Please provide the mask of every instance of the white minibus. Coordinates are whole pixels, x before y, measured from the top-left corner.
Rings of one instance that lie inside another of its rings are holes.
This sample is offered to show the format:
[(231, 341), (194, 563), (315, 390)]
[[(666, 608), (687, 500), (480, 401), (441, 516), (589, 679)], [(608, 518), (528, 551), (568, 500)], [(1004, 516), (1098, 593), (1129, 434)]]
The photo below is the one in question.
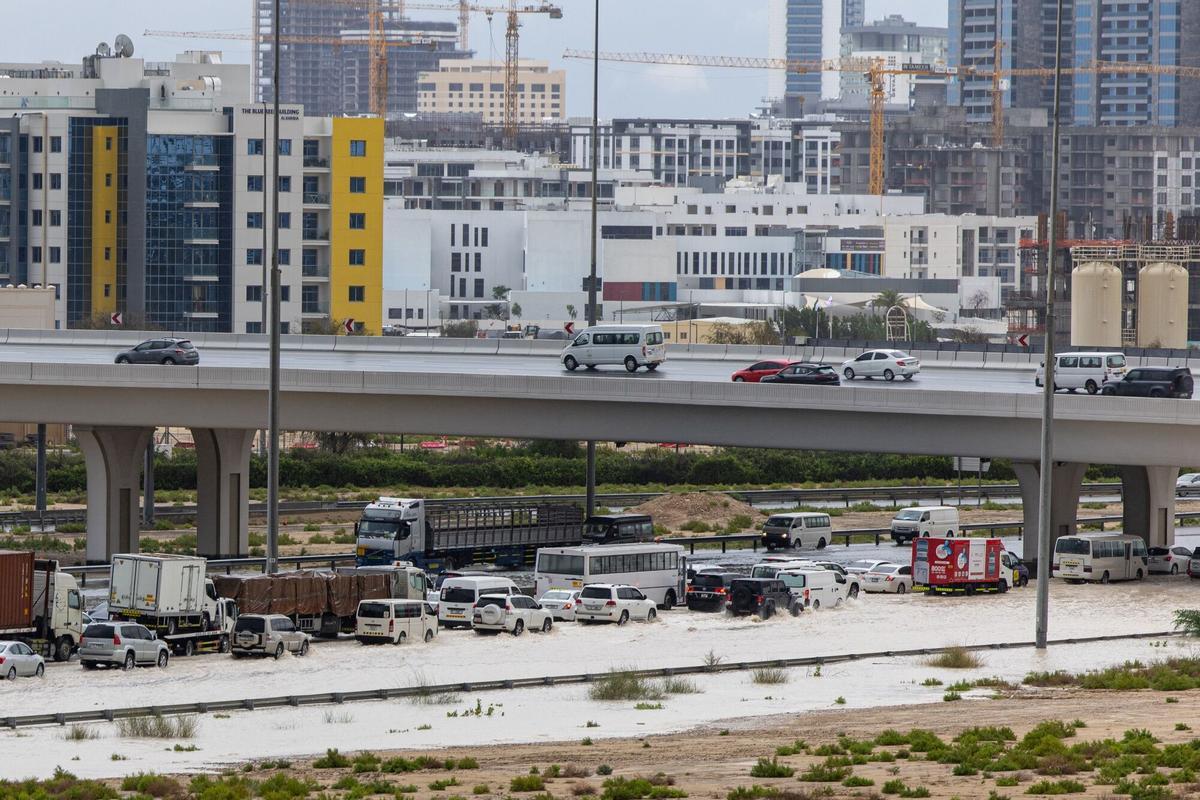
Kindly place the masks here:
[(669, 609), (686, 597), (687, 560), (682, 546), (662, 543), (646, 543), (622, 545), (593, 545), (541, 548), (537, 551), (535, 574), (535, 593), (538, 598), (551, 589), (580, 589), (589, 584), (621, 584), (634, 586), (661, 607)]
[(1055, 544), (1052, 566), (1052, 575), (1071, 581), (1096, 581), (1107, 584), (1110, 580), (1141, 580), (1148, 573), (1148, 550), (1144, 541), (1140, 536), (1124, 534), (1098, 533), (1059, 537)]
[(520, 593), (515, 583), (510, 578), (487, 576), (461, 576), (446, 579), (441, 586), (438, 607), (438, 620), (443, 627), (472, 627), (472, 610), (479, 597), (485, 594), (499, 594), (512, 595)]
[(950, 506), (918, 506), (899, 510), (891, 522), (890, 529), (891, 538), (898, 544), (902, 545), (917, 538), (938, 537), (950, 538), (961, 534), (958, 509)]
[(822, 549), (833, 539), (830, 514), (817, 512), (798, 512), (771, 515), (764, 524), (762, 540), (765, 547), (770, 551), (777, 547), (790, 548)]
[[(1055, 391), (1065, 389), (1072, 393), (1079, 389), (1086, 390), (1088, 394), (1096, 394), (1108, 383), (1121, 381), (1127, 370), (1125, 354), (1118, 352), (1090, 352), (1079, 352), (1062, 353), (1055, 355)], [(1035, 376), (1035, 385), (1039, 387), (1043, 385), (1044, 363), (1039, 366)]]
[(575, 371), (580, 365), (592, 370), (599, 365), (624, 365), (628, 372), (633, 373), (641, 366), (652, 372), (666, 360), (664, 337), (661, 325), (603, 325), (588, 328), (580, 332), (560, 353), (561, 364), (569, 371)]
[(775, 576), (787, 585), (794, 598), (802, 601), (805, 607), (817, 610), (823, 606), (830, 608), (840, 605), (844, 596), (846, 580), (844, 576), (832, 571), (814, 567), (804, 569), (786, 570)]
[(361, 644), (376, 644), (389, 643), (398, 645), (413, 641), (429, 642), (437, 636), (438, 624), (436, 618), (428, 614), (424, 600), (385, 599), (361, 600), (356, 615), (355, 637)]

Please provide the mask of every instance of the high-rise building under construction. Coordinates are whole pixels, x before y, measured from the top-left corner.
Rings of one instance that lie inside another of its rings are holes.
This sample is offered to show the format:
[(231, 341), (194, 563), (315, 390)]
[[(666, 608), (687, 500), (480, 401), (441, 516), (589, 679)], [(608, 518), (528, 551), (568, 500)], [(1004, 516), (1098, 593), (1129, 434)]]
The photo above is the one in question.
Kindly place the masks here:
[[(280, 7), (280, 102), (304, 105), (306, 115), (360, 114), (370, 112), (370, 81), (369, 24), (367, 4), (327, 3), (314, 0), (282, 0)], [(417, 111), (417, 81), (421, 71), (437, 71), (442, 60), (470, 57), (471, 52), (459, 50), (457, 24), (451, 21), (417, 21), (400, 17), (384, 3), (383, 29), (387, 56), (388, 114)], [(272, 45), (274, 0), (254, 0), (254, 71), (259, 100), (272, 101)]]

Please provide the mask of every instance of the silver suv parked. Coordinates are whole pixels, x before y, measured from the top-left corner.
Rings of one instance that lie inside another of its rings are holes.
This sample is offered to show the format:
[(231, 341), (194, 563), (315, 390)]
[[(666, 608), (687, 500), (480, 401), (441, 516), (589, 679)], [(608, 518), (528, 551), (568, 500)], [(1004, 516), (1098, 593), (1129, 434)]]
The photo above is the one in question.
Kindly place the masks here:
[(78, 652), (82, 666), (88, 669), (93, 669), (101, 665), (123, 667), (130, 670), (137, 665), (156, 665), (162, 668), (167, 667), (170, 656), (167, 644), (157, 639), (156, 634), (140, 624), (130, 622), (110, 621), (89, 624), (83, 632)]
[(281, 657), (285, 650), (304, 656), (308, 653), (310, 637), (305, 633), (296, 629), (294, 624), (288, 617), (278, 614), (246, 614), (238, 617), (235, 625), (232, 643), (232, 654), (236, 659), (246, 655), (270, 655), (277, 659)]

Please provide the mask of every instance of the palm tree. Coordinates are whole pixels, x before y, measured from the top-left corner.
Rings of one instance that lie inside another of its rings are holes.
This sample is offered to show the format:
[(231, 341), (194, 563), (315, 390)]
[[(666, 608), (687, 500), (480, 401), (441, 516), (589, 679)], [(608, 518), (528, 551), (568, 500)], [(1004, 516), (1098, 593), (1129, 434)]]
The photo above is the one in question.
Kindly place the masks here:
[(567, 304), (565, 308), (568, 315), (571, 320), (575, 320), (577, 317), (577, 311), (576, 307), (572, 304)]
[(873, 310), (882, 308), (885, 312), (894, 306), (900, 305), (902, 301), (901, 295), (898, 291), (889, 289), (880, 291), (871, 302)]

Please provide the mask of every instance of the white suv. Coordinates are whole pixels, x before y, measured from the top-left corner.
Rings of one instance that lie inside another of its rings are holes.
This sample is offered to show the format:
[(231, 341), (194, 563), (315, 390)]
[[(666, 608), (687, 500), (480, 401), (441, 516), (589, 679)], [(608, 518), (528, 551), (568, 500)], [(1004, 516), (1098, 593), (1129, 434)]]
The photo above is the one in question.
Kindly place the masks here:
[(549, 633), (554, 625), (551, 613), (543, 608), (531, 597), (520, 594), (514, 595), (482, 595), (474, 606), (472, 620), (473, 628), (477, 634), (506, 631), (518, 637), (527, 629)]
[(583, 587), (576, 609), (576, 620), (580, 622), (615, 622), (620, 625), (632, 619), (652, 621), (656, 618), (656, 604), (635, 587), (626, 585), (606, 584), (594, 584)]

